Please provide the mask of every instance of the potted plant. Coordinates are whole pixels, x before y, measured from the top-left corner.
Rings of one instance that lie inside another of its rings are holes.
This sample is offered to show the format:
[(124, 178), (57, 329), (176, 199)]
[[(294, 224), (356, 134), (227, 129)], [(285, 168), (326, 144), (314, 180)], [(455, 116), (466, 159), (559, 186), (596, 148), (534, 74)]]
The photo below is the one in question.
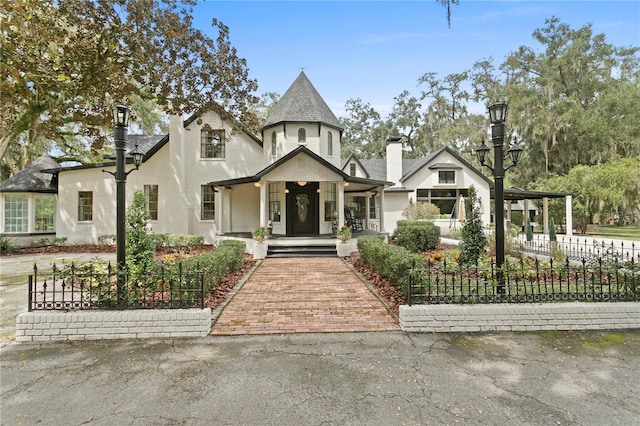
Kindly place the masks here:
[(252, 236), (255, 241), (259, 243), (263, 242), (267, 237), (268, 235), (268, 228), (262, 226), (257, 228), (252, 232)]
[(351, 237), (352, 234), (350, 226), (342, 226), (341, 228), (336, 231), (336, 236), (342, 243), (346, 243)]

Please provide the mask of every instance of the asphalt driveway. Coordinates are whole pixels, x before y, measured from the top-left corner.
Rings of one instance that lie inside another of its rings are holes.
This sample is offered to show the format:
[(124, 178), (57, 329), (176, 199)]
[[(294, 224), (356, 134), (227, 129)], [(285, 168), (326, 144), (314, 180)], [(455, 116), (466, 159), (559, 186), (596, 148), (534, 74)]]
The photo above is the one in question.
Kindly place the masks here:
[(0, 349), (1, 424), (94, 425), (430, 425), (637, 425), (640, 414), (640, 332), (607, 333), (575, 333), (440, 335), (387, 332), (217, 337), (198, 339), (152, 341), (100, 341), (40, 345), (12, 344)]

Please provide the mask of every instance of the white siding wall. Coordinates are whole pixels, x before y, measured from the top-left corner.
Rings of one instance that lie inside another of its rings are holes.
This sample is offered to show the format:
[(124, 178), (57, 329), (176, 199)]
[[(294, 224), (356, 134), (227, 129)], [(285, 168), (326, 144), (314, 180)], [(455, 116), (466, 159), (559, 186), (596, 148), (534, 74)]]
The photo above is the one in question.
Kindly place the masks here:
[[(340, 153), (341, 149), (340, 134), (338, 130), (321, 125), (320, 130), (320, 136), (318, 136), (318, 123), (288, 123), (286, 126), (286, 135), (284, 132), (285, 125), (274, 126), (268, 129), (264, 132), (264, 137), (263, 158), (266, 164), (272, 163), (300, 146), (298, 142), (298, 130), (305, 127), (306, 133), (306, 147), (336, 167), (340, 168)], [(332, 133), (333, 147), (333, 155), (328, 156), (328, 135), (330, 131)], [(275, 155), (272, 150), (271, 142), (272, 134), (275, 130), (277, 145)]]
[[(426, 188), (436, 189), (463, 188), (468, 188), (473, 185), (477, 191), (478, 196), (481, 200), (482, 206), (482, 221), (485, 225), (489, 224), (490, 218), (490, 189), (485, 180), (472, 171), (468, 169), (453, 156), (444, 150), (437, 158), (433, 159), (430, 164), (441, 163), (450, 163), (458, 165), (461, 169), (455, 169), (455, 184), (440, 184), (438, 170), (432, 170), (425, 166), (410, 178), (404, 182), (404, 186), (411, 189)], [(418, 199), (415, 190), (411, 195), (414, 201)], [(449, 212), (440, 212), (444, 214)]]
[[(224, 128), (221, 122), (216, 113), (208, 113), (203, 116), (202, 124), (193, 123), (186, 129), (182, 128), (182, 119), (171, 117), (170, 142), (127, 177), (127, 204), (128, 206), (136, 189), (143, 189), (145, 185), (158, 185), (159, 198), (158, 219), (150, 224), (155, 233), (178, 233), (204, 235), (206, 242), (214, 242), (218, 224), (214, 221), (200, 221), (201, 207), (201, 186), (211, 181), (245, 176), (254, 173), (262, 168), (262, 147), (243, 133), (231, 133), (230, 127), (224, 127), (227, 131), (227, 139), (225, 149), (225, 159), (200, 159), (200, 132), (203, 125), (208, 122), (212, 129)], [(60, 174), (57, 231), (58, 236), (67, 237), (70, 244), (97, 243), (99, 235), (115, 234), (116, 185), (113, 177), (97, 168), (67, 171)], [(77, 222), (78, 191), (93, 191), (94, 218), (92, 222)], [(234, 218), (232, 230), (250, 230), (251, 216)], [(216, 209), (221, 208), (219, 195), (216, 199)], [(127, 164), (127, 171), (133, 166)], [(238, 202), (238, 195), (233, 199)]]
[(405, 219), (402, 215), (402, 213), (409, 203), (409, 198), (411, 193), (403, 192), (384, 192), (384, 221), (385, 231), (390, 235), (392, 235), (396, 228), (396, 222), (399, 220)]

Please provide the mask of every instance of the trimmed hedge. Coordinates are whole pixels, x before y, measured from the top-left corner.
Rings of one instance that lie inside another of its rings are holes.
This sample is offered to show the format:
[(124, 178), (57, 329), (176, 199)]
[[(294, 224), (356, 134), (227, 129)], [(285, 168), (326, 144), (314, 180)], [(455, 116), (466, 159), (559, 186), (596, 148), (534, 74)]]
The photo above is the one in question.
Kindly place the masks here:
[(229, 240), (224, 240), (219, 243), (216, 249), (201, 255), (179, 260), (182, 264), (183, 270), (198, 270), (204, 272), (205, 290), (209, 290), (215, 287), (218, 282), (229, 273), (240, 269), (244, 264), (245, 260), (244, 256), (245, 248), (245, 243), (241, 241)]
[(431, 250), (436, 248), (440, 240), (440, 229), (434, 224), (428, 221), (406, 220), (401, 220), (397, 222), (397, 227), (393, 234), (393, 238), (396, 244), (414, 252)]
[(204, 245), (204, 235), (174, 234), (153, 234), (154, 242), (157, 250), (164, 248), (169, 252), (179, 252), (177, 253), (190, 252), (194, 249)]
[(389, 245), (376, 236), (362, 236), (358, 238), (358, 248), (360, 253), (360, 257), (364, 264), (400, 287), (402, 294), (408, 295), (408, 283), (410, 271), (414, 265), (418, 267), (422, 266), (426, 266), (427, 259), (410, 251), (403, 247)]

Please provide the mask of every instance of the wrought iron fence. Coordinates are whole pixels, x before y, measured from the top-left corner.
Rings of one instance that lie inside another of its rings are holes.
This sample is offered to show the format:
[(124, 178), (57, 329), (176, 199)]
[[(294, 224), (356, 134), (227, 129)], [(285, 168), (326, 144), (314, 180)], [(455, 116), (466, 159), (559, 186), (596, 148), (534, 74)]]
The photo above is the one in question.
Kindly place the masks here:
[(119, 272), (109, 264), (105, 267), (93, 264), (79, 267), (73, 264), (60, 268), (54, 264), (52, 270), (45, 274), (41, 273), (35, 264), (33, 274), (29, 276), (28, 310), (75, 310), (110, 309), (151, 309), (204, 308), (205, 283), (204, 273), (200, 271), (184, 271), (181, 264), (174, 268), (167, 268), (163, 264), (160, 268), (136, 274), (127, 269)]
[(617, 260), (624, 262), (633, 260), (640, 261), (640, 247), (636, 246), (635, 242), (617, 241), (619, 242), (600, 240), (589, 238), (571, 237), (565, 238), (563, 237), (554, 242), (544, 238), (537, 238), (532, 241), (526, 241), (521, 238), (513, 238), (511, 246), (527, 253), (546, 255), (553, 255), (560, 253), (572, 260), (579, 261), (583, 259), (591, 260), (592, 259), (605, 258), (610, 261)]
[(603, 258), (589, 260), (584, 258), (576, 265), (567, 259), (563, 262), (559, 263), (523, 259), (515, 263), (506, 262), (502, 269), (502, 278), (504, 285), (498, 282), (498, 270), (495, 263), (465, 268), (458, 264), (448, 265), (446, 259), (439, 263), (429, 264), (427, 268), (413, 267), (410, 273), (408, 283), (408, 304), (462, 304), (485, 303), (521, 303), (544, 302), (583, 301), (597, 302), (602, 301), (640, 301), (640, 267), (634, 259), (625, 262), (615, 261), (611, 262)]

